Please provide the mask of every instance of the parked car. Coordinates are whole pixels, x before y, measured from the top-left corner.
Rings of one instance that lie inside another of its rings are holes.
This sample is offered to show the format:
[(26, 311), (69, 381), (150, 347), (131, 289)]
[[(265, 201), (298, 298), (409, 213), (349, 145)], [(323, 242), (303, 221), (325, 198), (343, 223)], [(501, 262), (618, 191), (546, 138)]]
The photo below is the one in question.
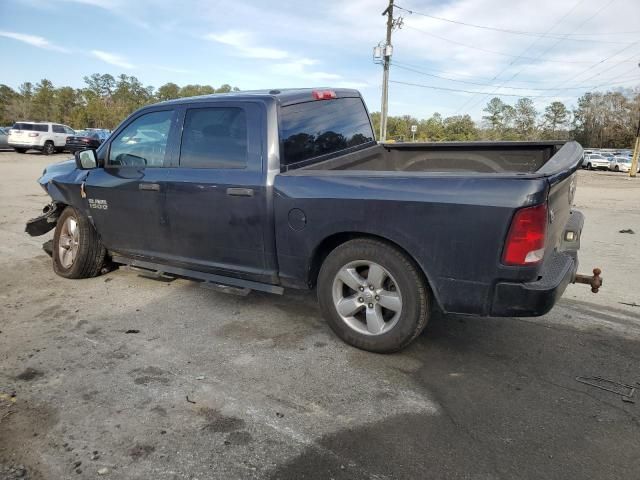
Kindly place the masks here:
[[(631, 166), (632, 160), (630, 157), (624, 156), (616, 156), (609, 162), (609, 169), (616, 172), (623, 172), (627, 173), (631, 170)], [(637, 170), (640, 171), (640, 168)]]
[(74, 135), (67, 137), (65, 148), (72, 153), (88, 148), (97, 148), (108, 138), (108, 134), (101, 130), (90, 130), (86, 131), (82, 131), (78, 132)]
[(609, 170), (609, 160), (605, 157), (599, 154), (594, 153), (592, 154), (588, 154), (584, 155), (584, 158), (582, 162), (582, 167), (591, 170), (596, 169), (600, 169)]
[[(424, 328), (433, 310), (483, 316), (539, 316), (550, 310), (570, 282), (588, 280), (596, 291), (600, 277), (576, 277), (577, 258), (584, 215), (572, 208), (583, 148), (575, 142), (475, 142), (378, 144), (364, 103), (358, 91), (294, 89), (183, 98), (145, 107), (129, 116), (98, 149), (75, 153), (75, 160), (48, 166), (39, 181), (53, 200), (42, 216), (27, 222), (27, 232), (37, 236), (55, 227), (52, 252), (54, 272), (65, 278), (92, 278), (111, 265), (130, 265), (161, 275), (194, 279), (208, 286), (283, 293), (283, 288), (316, 288), (321, 311), (332, 329), (347, 343), (374, 352), (392, 352), (407, 346)], [(130, 143), (143, 135), (148, 141)]]
[(63, 151), (65, 147), (67, 137), (74, 134), (74, 130), (67, 126), (59, 124), (46, 122), (17, 122), (11, 127), (8, 140), (9, 145), (18, 153), (24, 153), (30, 149), (38, 150), (47, 155)]
[(8, 143), (9, 128), (5, 127), (0, 127), (0, 149), (6, 149), (11, 148)]

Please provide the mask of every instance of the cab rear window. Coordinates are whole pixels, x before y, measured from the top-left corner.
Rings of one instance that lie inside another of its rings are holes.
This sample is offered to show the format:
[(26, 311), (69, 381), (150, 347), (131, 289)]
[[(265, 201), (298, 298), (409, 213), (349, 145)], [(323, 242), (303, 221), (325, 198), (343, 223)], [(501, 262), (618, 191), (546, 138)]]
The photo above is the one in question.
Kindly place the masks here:
[(281, 134), (283, 141), (283, 157), (281, 161), (283, 165), (289, 165), (316, 157), (327, 155), (374, 141), (374, 136), (369, 118), (361, 98), (337, 98), (329, 100), (318, 100), (286, 106), (281, 109)]

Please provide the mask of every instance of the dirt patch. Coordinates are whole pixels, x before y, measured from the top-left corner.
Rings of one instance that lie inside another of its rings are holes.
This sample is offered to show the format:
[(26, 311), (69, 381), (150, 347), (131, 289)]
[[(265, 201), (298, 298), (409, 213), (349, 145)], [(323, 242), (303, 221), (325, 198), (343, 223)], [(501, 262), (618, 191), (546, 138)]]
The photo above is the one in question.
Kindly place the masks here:
[(155, 447), (151, 445), (137, 444), (128, 450), (128, 455), (135, 460), (143, 459), (147, 457), (155, 451)]
[(22, 373), (18, 374), (15, 378), (22, 381), (31, 381), (44, 376), (44, 372), (33, 368), (27, 367)]
[(222, 414), (217, 410), (206, 407), (202, 407), (197, 413), (204, 418), (205, 423), (200, 429), (216, 432), (220, 432), (224, 433), (236, 431), (242, 429), (245, 425), (245, 421), (239, 418), (232, 416), (226, 416)]
[(246, 431), (236, 431), (230, 433), (226, 438), (225, 445), (235, 445), (240, 446), (249, 444), (253, 439), (250, 433)]
[(47, 474), (47, 469), (39, 455), (48, 443), (45, 439), (47, 434), (58, 422), (58, 412), (48, 407), (23, 403), (19, 401), (10, 407), (11, 415), (3, 414), (0, 420), (0, 471), (2, 479), (12, 479), (24, 469), (24, 476), (15, 478), (27, 478), (31, 480), (42, 480), (54, 477)]
[(149, 366), (142, 368), (134, 369), (129, 372), (130, 375), (134, 376), (134, 383), (138, 385), (147, 385), (155, 383), (164, 385), (168, 385), (170, 381), (169, 377), (170, 373), (158, 367)]

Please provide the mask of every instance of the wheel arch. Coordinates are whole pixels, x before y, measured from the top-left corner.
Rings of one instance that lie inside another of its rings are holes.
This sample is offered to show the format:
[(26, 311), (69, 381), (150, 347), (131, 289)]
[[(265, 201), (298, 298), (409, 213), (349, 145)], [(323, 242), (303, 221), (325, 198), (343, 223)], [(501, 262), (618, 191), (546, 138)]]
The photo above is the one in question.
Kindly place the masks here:
[(316, 247), (313, 252), (309, 266), (307, 282), (311, 288), (316, 286), (320, 269), (324, 261), (327, 257), (334, 249), (350, 240), (359, 239), (367, 239), (376, 240), (396, 249), (403, 253), (414, 264), (418, 271), (422, 276), (426, 286), (433, 295), (436, 304), (441, 310), (441, 304), (432, 278), (422, 264), (411, 254), (407, 248), (397, 242), (379, 235), (358, 231), (344, 231), (331, 234), (323, 239)]

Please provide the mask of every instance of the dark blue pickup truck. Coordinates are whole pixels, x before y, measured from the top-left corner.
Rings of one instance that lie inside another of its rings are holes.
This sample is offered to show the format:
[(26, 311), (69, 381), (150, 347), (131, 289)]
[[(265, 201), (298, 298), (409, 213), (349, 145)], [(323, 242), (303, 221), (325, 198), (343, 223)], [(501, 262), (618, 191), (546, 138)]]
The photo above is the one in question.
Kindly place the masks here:
[(282, 293), (284, 288), (317, 288), (320, 307), (331, 328), (346, 342), (369, 351), (386, 352), (402, 349), (422, 331), (432, 311), (487, 316), (539, 316), (549, 311), (570, 282), (580, 281), (599, 288), (600, 276), (576, 276), (577, 256), (584, 216), (571, 208), (583, 149), (575, 142), (504, 142), (379, 144), (375, 140), (371, 122), (360, 94), (353, 90), (300, 89), (244, 92), (179, 99), (142, 108), (126, 119), (97, 150), (78, 151), (75, 160), (49, 166), (39, 181), (53, 200), (41, 216), (27, 223), (28, 233), (38, 236), (55, 227), (52, 254), (54, 271), (65, 278), (95, 277), (113, 265), (128, 265), (167, 276), (185, 277), (210, 285)]

